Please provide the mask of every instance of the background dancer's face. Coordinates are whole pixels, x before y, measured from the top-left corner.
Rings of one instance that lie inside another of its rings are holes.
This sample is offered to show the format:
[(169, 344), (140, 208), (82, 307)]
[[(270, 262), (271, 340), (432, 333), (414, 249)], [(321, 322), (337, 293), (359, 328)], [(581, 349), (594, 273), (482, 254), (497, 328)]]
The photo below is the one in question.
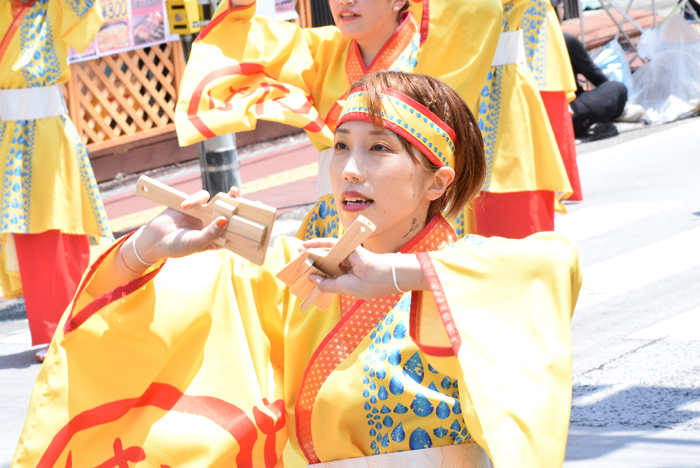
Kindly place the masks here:
[(380, 129), (367, 121), (345, 121), (336, 131), (333, 157), (330, 168), (331, 181), (338, 211), (342, 224), (346, 229), (361, 214), (376, 224), (377, 229), (371, 238), (365, 243), (365, 247), (376, 253), (395, 251), (407, 242), (425, 226), (430, 202), (441, 197), (454, 177), (454, 172), (450, 170), (431, 173), (415, 162), (395, 133)]
[(329, 5), (336, 25), (344, 36), (357, 41), (360, 48), (374, 48), (383, 46), (394, 33), (398, 25), (398, 14), (408, 0), (329, 0)]

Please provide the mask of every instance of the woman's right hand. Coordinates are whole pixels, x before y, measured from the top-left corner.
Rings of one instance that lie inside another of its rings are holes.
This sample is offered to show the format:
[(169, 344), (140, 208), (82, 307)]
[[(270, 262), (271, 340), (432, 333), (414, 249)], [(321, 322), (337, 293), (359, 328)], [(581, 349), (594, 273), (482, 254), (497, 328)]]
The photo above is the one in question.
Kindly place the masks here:
[[(137, 250), (144, 261), (151, 263), (167, 258), (181, 257), (206, 250), (217, 248), (215, 241), (222, 236), (228, 223), (227, 219), (222, 216), (215, 219), (206, 226), (199, 219), (171, 209), (167, 209), (144, 226), (143, 230), (134, 240)], [(200, 191), (186, 198), (181, 207), (185, 210), (206, 204), (209, 199), (209, 193), (205, 191)], [(239, 192), (236, 187), (232, 187), (228, 194), (233, 197), (239, 197)]]

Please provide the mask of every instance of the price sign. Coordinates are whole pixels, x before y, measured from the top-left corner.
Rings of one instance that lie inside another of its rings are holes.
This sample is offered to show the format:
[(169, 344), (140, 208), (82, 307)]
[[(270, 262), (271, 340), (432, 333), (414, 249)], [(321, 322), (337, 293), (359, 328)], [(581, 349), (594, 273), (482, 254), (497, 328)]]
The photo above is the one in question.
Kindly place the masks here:
[(132, 41), (130, 27), (131, 6), (129, 0), (100, 0), (100, 5), (103, 17), (105, 21), (97, 35), (97, 43), (100, 55), (108, 52), (113, 53), (118, 51), (127, 50), (132, 48)]

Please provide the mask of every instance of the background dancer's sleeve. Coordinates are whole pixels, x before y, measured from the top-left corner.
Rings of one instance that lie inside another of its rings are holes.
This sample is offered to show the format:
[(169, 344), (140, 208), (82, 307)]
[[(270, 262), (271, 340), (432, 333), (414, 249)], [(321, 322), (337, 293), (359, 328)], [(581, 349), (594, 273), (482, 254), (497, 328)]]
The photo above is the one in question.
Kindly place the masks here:
[(282, 241), (268, 253), (267, 267), (258, 267), (226, 251), (201, 253), (155, 265), (142, 277), (94, 299), (83, 289), (99, 268), (109, 268), (110, 262), (119, 261), (119, 241), (88, 271), (74, 304), (62, 319), (36, 383), (26, 422), (11, 466), (18, 468), (41, 466), (98, 466), (114, 459), (119, 466), (144, 460), (150, 466), (273, 466), (287, 443), (288, 420), (284, 402), (284, 360), (283, 339), (285, 316), (295, 306), (273, 274), (287, 262), (297, 246)]
[(81, 2), (73, 0), (60, 0), (60, 6), (61, 10), (60, 19), (60, 35), (67, 44), (80, 52), (84, 52), (99, 30), (103, 22), (103, 19), (99, 2)]
[(416, 18), (422, 18), (422, 23), (429, 15), (429, 26), (427, 37), (422, 38), (423, 44), (419, 51), (416, 73), (423, 73), (440, 79), (455, 89), (476, 114), (478, 97), (484, 85), (494, 57), (500, 34), (503, 8), (500, 0), (479, 0), (466, 2), (462, 0), (432, 0), (424, 2), (428, 9), (428, 16), (423, 11), (423, 2), (410, 1)]
[[(246, 7), (228, 8), (228, 2), (222, 2), (213, 20), (200, 34), (194, 44), (181, 85), (176, 115), (176, 125), (180, 144), (184, 146), (215, 136), (254, 129), (258, 119), (280, 122), (302, 128), (312, 133), (324, 133), (325, 140), (332, 141), (332, 134), (313, 107), (328, 65), (347, 45), (347, 40), (341, 37), (337, 27), (302, 29), (293, 24), (259, 16), (254, 16), (255, 4)], [(338, 97), (347, 90), (340, 89)]]
[(572, 376), (571, 359), (570, 320), (581, 284), (581, 274), (575, 245), (555, 233), (540, 233), (520, 241), (468, 237), (444, 251), (419, 255), (423, 269), (427, 276), (452, 348), (450, 354), (457, 355), (460, 365), (460, 396), (466, 424), (475, 440), (488, 452), (497, 468), (559, 468), (563, 465), (570, 412)]

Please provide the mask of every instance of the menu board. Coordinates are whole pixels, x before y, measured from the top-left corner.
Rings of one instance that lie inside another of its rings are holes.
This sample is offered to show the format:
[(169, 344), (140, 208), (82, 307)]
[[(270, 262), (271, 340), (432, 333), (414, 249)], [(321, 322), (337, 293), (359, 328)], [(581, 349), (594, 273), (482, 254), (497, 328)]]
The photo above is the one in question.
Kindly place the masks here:
[(179, 40), (179, 36), (170, 34), (164, 0), (99, 0), (104, 22), (94, 39), (82, 55), (73, 49), (69, 49), (69, 62), (73, 63), (135, 49), (147, 47), (175, 40)]
[[(104, 22), (93, 41), (82, 54), (72, 49), (69, 50), (69, 62), (74, 63), (130, 50), (147, 47), (180, 39), (178, 35), (170, 34), (165, 0), (99, 0)], [(274, 1), (274, 15), (277, 20), (286, 21), (297, 18), (293, 0), (268, 0), (271, 8)]]

